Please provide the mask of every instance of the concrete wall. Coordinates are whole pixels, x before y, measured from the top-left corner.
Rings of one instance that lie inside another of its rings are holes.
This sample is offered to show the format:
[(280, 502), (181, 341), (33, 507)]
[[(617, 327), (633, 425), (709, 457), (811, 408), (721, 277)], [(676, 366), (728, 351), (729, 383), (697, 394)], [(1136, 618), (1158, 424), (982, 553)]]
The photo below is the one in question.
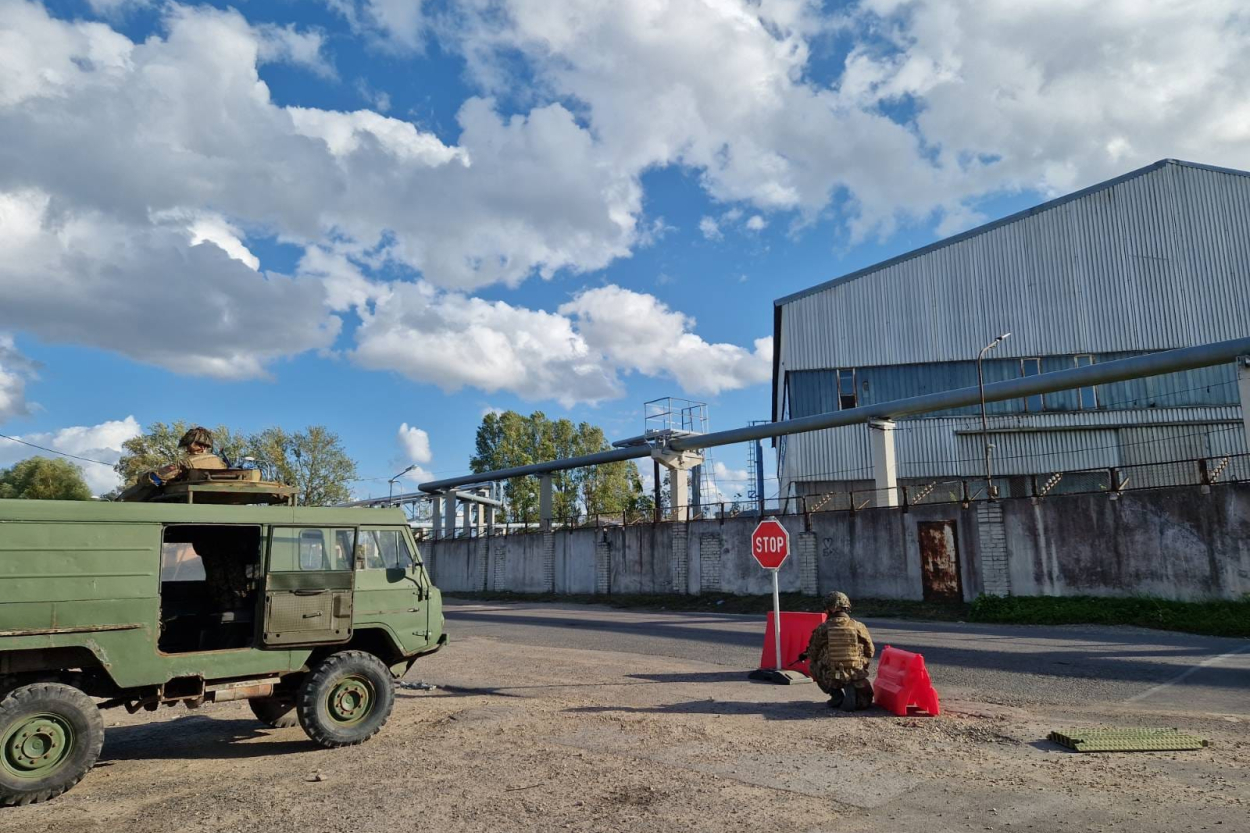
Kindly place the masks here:
[[(927, 521), (949, 522), (954, 529), (961, 595), (969, 601), (984, 591), (1020, 595), (1151, 595), (1179, 599), (1236, 598), (1250, 592), (1250, 483), (1215, 486), (1206, 494), (1197, 486), (1127, 492), (1115, 499), (1102, 494), (1000, 500), (997, 512), (984, 512), (954, 504), (818, 513), (780, 518), (791, 534), (791, 555), (778, 573), (782, 591), (826, 593), (836, 589), (861, 597), (915, 599), (925, 597), (917, 525)], [(751, 558), (749, 539), (757, 520), (741, 518), (654, 525), (650, 524), (441, 541), (422, 547), (436, 584), (446, 591), (509, 590), (517, 592), (613, 593), (716, 592), (759, 595), (771, 591), (771, 577)]]
[(1011, 593), (1018, 595), (1120, 595), (1130, 593), (1189, 600), (1217, 598), (1235, 599), (1250, 592), (1250, 483), (1213, 487), (1207, 495), (1198, 487), (1128, 492), (1115, 501), (1103, 496), (1070, 496), (1038, 501), (1003, 501), (1003, 522), (1009, 555)]

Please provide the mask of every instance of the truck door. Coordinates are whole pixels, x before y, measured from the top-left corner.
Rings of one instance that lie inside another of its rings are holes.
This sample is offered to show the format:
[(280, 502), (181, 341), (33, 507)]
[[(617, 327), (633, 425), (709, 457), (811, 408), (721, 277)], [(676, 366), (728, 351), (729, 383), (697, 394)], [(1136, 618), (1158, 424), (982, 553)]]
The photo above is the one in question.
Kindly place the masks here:
[(311, 527), (271, 527), (269, 532), (265, 599), (263, 643), (268, 646), (347, 642), (352, 634), (354, 573), (351, 547), (343, 547), (344, 533), (349, 541), (355, 534), (354, 530)]
[(361, 556), (362, 563), (356, 578), (356, 618), (358, 625), (367, 622), (388, 626), (398, 636), (406, 653), (413, 653), (426, 645), (429, 637), (428, 610), (429, 583), (415, 556), (406, 530), (401, 527), (365, 527), (360, 530), (357, 551)]

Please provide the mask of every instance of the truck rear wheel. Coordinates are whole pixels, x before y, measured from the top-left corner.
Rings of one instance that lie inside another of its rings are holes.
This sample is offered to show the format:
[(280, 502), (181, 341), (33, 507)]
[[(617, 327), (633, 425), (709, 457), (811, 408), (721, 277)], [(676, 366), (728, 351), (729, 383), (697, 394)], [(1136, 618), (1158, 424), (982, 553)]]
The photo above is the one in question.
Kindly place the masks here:
[(94, 765), (102, 749), (104, 730), (102, 717), (94, 702), (78, 689), (61, 683), (36, 683), (13, 689), (0, 702), (0, 805), (23, 805), (45, 801), (60, 795), (79, 782)]
[(270, 697), (264, 698), (255, 698), (248, 701), (252, 711), (259, 720), (272, 728), (281, 729), (291, 728), (298, 725), (298, 719), (295, 713), (295, 704), (293, 700)]
[(322, 747), (331, 748), (359, 744), (376, 734), (387, 721), (394, 705), (394, 680), (387, 667), (373, 655), (360, 651), (341, 651), (326, 658), (312, 670), (301, 685), (296, 700), (296, 713), (300, 724), (310, 738)]

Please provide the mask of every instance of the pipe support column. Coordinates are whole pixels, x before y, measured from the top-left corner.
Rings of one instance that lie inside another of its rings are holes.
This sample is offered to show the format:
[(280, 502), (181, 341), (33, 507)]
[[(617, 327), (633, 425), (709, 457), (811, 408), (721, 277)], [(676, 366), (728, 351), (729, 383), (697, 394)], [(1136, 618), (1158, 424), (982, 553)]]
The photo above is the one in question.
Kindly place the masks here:
[(1250, 451), (1250, 355), (1242, 355), (1237, 358), (1237, 377), (1243, 423), (1245, 446)]
[(432, 526), (432, 537), (436, 540), (442, 537), (443, 515), (443, 503), (444, 499), (440, 496), (434, 496), (430, 498)]
[(444, 498), (444, 521), (443, 526), (446, 537), (451, 538), (455, 538), (456, 528), (456, 501), (454, 496), (449, 495)]
[(671, 468), (669, 472), (670, 492), (670, 501), (672, 505), (673, 515), (672, 520), (680, 522), (688, 521), (689, 513), (689, 470), (682, 468)]
[(549, 474), (540, 475), (540, 493), (539, 498), (540, 526), (543, 532), (551, 531), (553, 518), (553, 477)]
[(899, 495), (897, 485), (897, 471), (894, 436), (896, 425), (892, 420), (872, 420), (868, 424), (870, 438), (871, 456), (875, 484), (872, 505), (880, 507), (893, 507), (899, 505)]

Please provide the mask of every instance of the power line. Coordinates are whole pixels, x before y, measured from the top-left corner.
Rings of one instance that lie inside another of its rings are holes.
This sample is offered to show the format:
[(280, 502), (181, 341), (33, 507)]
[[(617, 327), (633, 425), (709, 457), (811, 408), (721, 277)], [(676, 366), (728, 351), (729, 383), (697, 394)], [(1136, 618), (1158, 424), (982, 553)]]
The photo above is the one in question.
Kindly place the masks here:
[(22, 439), (4, 434), (0, 434), (0, 438), (34, 448), (43, 451), (86, 462), (107, 466), (112, 468), (115, 464), (81, 456), (35, 444)]

